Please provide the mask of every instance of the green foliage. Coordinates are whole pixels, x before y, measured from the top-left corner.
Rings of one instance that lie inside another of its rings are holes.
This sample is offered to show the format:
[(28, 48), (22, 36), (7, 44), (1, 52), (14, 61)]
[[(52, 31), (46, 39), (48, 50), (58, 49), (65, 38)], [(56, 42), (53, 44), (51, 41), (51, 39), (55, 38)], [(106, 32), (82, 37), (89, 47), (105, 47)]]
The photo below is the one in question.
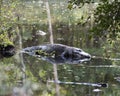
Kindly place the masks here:
[(14, 36), (12, 35), (15, 34), (13, 29), (12, 29), (16, 22), (17, 18), (16, 16), (15, 18), (15, 13), (14, 12), (16, 7), (18, 3), (18, 1), (14, 0), (7, 0), (7, 2), (6, 2), (2, 0), (0, 2), (0, 45), (2, 45), (6, 46), (6, 44), (8, 44), (13, 45), (13, 41), (11, 40), (10, 39), (11, 36), (11, 39), (13, 39)]
[[(117, 37), (119, 37), (119, 35), (118, 35), (120, 31), (120, 2), (117, 0), (109, 1), (111, 0), (99, 0), (102, 2), (97, 2), (98, 4), (97, 8), (95, 9), (94, 16), (95, 21), (94, 22), (94, 26), (92, 30), (90, 30), (94, 32), (93, 33), (92, 35), (96, 35), (105, 37), (103, 36), (105, 36), (109, 38), (114, 39)], [(69, 0), (70, 5), (68, 5), (68, 8), (71, 9), (73, 8), (74, 4), (78, 6), (80, 6), (80, 4), (84, 4), (83, 5), (87, 3), (94, 3), (97, 1), (93, 0)]]
[(94, 34), (101, 36), (105, 37), (103, 36), (105, 36), (111, 39), (115, 39), (118, 35), (118, 34), (120, 31), (120, 2), (112, 1), (114, 2), (107, 2), (100, 4), (99, 5), (96, 9), (95, 12), (94, 17), (95, 15), (95, 27), (93, 28)]
[[(117, 55), (114, 55), (118, 52), (120, 52), (119, 47), (120, 43), (119, 45), (120, 37), (120, 2), (117, 0), (109, 1), (111, 0), (100, 0), (100, 2), (97, 2), (94, 0), (93, 2), (90, 0), (70, 0), (69, 2), (71, 6), (69, 9), (73, 9), (75, 5), (76, 6), (79, 7), (79, 6), (84, 5), (87, 3), (91, 4), (92, 2), (94, 5), (95, 1), (97, 4), (96, 9), (94, 9), (94, 13), (91, 13), (95, 15), (91, 18), (91, 14), (90, 17), (91, 21), (93, 18), (93, 27), (89, 29), (91, 33), (91, 38), (92, 38), (94, 43), (93, 44), (94, 47), (97, 44), (102, 45), (101, 47), (103, 47), (104, 51), (104, 52), (103, 56), (104, 55), (108, 57), (114, 57), (116, 56), (117, 58)], [(85, 21), (88, 23), (89, 23), (89, 21)], [(94, 44), (95, 43), (95, 45)]]
[(8, 34), (0, 34), (0, 45), (3, 45), (5, 47), (8, 45), (14, 45), (13, 42), (10, 41), (7, 35)]
[(15, 12), (14, 12), (16, 7), (18, 3), (16, 0), (7, 0), (7, 2), (5, 2), (2, 0), (1, 0), (0, 4), (1, 8), (0, 9), (0, 18), (1, 16), (0, 22), (0, 26), (1, 24), (0, 29), (0, 33), (7, 32), (8, 29), (12, 26), (13, 26), (13, 23), (15, 23), (17, 18), (16, 16), (15, 18)]
[(69, 3), (68, 6), (69, 9), (75, 8), (75, 6), (78, 6), (80, 8), (84, 6), (84, 4), (89, 3), (94, 3), (94, 0), (69, 0), (68, 3)]
[(101, 36), (98, 38), (101, 38), (106, 41), (106, 43), (104, 42), (103, 46), (104, 52), (105, 50), (104, 54), (105, 56), (110, 57), (117, 57), (117, 54), (115, 54), (120, 52), (119, 48), (120, 46), (119, 47), (120, 43), (119, 44), (120, 40), (120, 2), (119, 2), (115, 0), (113, 2), (109, 2), (107, 1), (103, 3), (99, 4), (100, 5), (96, 8), (94, 16), (95, 16), (95, 21), (94, 21), (95, 23), (93, 29), (91, 30), (94, 36)]
[(1, 59), (0, 66), (0, 95), (5, 95), (3, 96), (10, 94), (12, 94), (12, 90), (13, 86), (17, 85), (16, 84), (16, 81), (20, 79), (20, 76), (19, 78), (20, 74), (19, 76), (17, 75), (20, 71), (18, 67), (17, 69), (16, 65), (15, 67), (13, 63), (15, 61), (12, 59), (3, 59), (2, 61)]

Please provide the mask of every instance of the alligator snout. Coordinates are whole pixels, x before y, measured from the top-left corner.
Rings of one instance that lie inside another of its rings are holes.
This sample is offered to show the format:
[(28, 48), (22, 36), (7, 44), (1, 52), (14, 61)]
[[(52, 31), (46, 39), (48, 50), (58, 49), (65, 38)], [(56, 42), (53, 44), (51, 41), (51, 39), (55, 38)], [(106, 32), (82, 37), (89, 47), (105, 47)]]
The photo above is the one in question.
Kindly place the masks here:
[(87, 59), (91, 59), (91, 55), (87, 54), (89, 55), (81, 55), (81, 56), (84, 60), (86, 58)]
[(74, 56), (79, 59), (86, 59), (90, 60), (91, 59), (91, 55), (83, 51), (73, 54), (77, 56)]

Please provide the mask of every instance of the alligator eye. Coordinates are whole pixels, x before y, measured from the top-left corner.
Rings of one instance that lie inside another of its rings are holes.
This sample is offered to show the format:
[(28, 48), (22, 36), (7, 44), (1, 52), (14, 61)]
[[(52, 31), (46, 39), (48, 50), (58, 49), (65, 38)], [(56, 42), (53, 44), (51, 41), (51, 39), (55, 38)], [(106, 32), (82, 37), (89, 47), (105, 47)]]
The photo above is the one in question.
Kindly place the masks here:
[(39, 52), (35, 52), (36, 55), (40, 55)]
[(76, 51), (82, 52), (82, 50), (78, 50)]

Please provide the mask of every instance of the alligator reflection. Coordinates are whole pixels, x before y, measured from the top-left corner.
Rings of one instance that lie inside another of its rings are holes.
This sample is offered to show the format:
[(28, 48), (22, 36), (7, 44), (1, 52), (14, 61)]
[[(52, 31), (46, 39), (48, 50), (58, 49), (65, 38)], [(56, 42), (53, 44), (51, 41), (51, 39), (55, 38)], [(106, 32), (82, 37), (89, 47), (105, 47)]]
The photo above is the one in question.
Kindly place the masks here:
[(78, 85), (86, 85), (96, 87), (108, 87), (108, 84), (106, 83), (87, 83), (75, 82), (68, 82), (56, 81), (47, 81), (49, 82), (61, 84), (65, 84)]
[(25, 48), (20, 52), (25, 53), (26, 53), (33, 56), (41, 58), (43, 60), (45, 60), (53, 64), (65, 64), (63, 63), (72, 64), (77, 64), (81, 63), (85, 61), (89, 61), (91, 58), (91, 56), (89, 54), (78, 48), (68, 46), (60, 44), (44, 44), (46, 45), (34, 46)]

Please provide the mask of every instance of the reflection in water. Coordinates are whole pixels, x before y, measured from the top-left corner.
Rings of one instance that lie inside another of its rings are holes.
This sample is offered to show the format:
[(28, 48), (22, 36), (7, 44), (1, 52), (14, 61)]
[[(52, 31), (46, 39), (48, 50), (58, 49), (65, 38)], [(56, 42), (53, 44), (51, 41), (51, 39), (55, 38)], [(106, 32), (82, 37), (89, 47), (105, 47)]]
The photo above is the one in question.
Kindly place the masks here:
[(58, 82), (54, 81), (47, 81), (49, 82), (61, 84), (69, 84), (82, 85), (86, 85), (96, 87), (108, 87), (108, 84), (104, 83), (87, 83), (75, 82), (68, 82), (56, 81)]
[(97, 88), (98, 89), (94, 89), (93, 92), (101, 92), (103, 90), (101, 90)]
[(33, 56), (41, 58), (43, 60), (45, 60), (53, 64), (65, 64), (63, 63), (72, 64), (77, 64), (81, 63), (85, 61), (89, 61), (91, 58), (91, 56), (89, 54), (78, 48), (68, 46), (60, 44), (46, 44), (44, 45), (36, 46), (28, 47), (24, 49), (20, 52), (25, 53), (26, 53)]

